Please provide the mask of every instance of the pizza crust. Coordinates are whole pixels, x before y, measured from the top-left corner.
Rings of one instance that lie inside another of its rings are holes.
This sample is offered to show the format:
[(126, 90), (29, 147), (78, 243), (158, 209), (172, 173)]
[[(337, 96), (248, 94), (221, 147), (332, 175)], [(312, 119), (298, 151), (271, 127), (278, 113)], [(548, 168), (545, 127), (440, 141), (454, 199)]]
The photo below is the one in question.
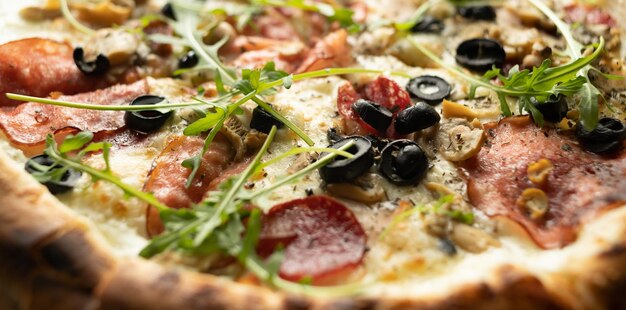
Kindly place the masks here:
[(407, 296), (403, 298), (365, 297), (360, 296), (334, 299), (318, 299), (271, 291), (267, 288), (236, 283), (219, 277), (161, 266), (143, 259), (113, 256), (96, 232), (61, 203), (0, 150), (0, 196), (3, 202), (0, 206), (0, 251), (12, 255), (0, 255), (0, 284), (4, 289), (0, 294), (0, 307), (11, 309), (211, 309), (219, 308), (240, 309), (382, 309), (418, 308), (431, 309), (453, 308), (492, 309), (582, 308), (618, 308), (626, 306), (621, 294), (626, 287), (626, 209), (615, 210), (598, 220), (603, 225), (618, 227), (622, 237), (620, 241), (602, 246), (605, 250), (590, 258), (574, 259), (561, 271), (538, 278), (523, 269), (510, 265), (497, 266), (492, 274), (483, 281), (464, 285), (448, 295), (416, 300)]

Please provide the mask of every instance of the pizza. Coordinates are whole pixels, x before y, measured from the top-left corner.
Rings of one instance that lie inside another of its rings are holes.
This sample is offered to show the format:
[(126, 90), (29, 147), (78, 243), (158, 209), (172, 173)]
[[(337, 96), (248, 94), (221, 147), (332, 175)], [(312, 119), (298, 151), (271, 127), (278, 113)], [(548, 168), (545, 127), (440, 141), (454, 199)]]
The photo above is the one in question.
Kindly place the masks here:
[(0, 4), (0, 208), (0, 303), (2, 309), (438, 309), (626, 309), (626, 127), (626, 27), (625, 1), (523, 0), (505, 1), (399, 0), (309, 1), (301, 0), (203, 1), (181, 0), (42, 0)]

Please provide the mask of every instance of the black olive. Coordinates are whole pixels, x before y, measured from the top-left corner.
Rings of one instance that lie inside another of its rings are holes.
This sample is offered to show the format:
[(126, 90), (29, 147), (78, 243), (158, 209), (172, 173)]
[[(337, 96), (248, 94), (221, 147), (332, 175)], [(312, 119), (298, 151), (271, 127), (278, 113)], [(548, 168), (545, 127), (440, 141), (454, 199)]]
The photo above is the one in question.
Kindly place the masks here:
[(466, 18), (476, 20), (482, 20), (491, 21), (496, 18), (496, 14), (495, 10), (492, 6), (486, 5), (481, 6), (462, 6), (457, 9), (458, 14)]
[[(352, 158), (347, 158), (340, 156), (335, 157), (334, 160), (319, 170), (321, 178), (328, 183), (335, 183), (350, 182), (364, 173), (374, 164), (374, 156), (371, 150), (372, 146), (370, 141), (363, 137), (357, 136), (350, 136), (333, 144), (329, 147), (337, 149), (344, 145), (350, 141), (355, 141), (355, 145), (346, 151), (354, 155)], [(321, 153), (320, 158), (326, 155), (328, 153)]]
[(161, 12), (161, 14), (168, 18), (173, 20), (176, 21), (177, 19), (174, 12), (172, 5), (170, 2), (168, 2), (162, 7)]
[[(63, 174), (59, 181), (55, 181), (51, 180), (43, 183), (53, 195), (64, 193), (72, 189), (76, 184), (82, 175), (82, 172), (71, 168), (68, 168)], [(54, 165), (54, 161), (46, 154), (42, 154), (31, 158), (26, 162), (25, 167), (26, 171), (31, 174), (35, 173), (42, 172), (36, 165), (50, 167)], [(53, 171), (61, 168), (60, 166), (58, 167), (51, 168)]]
[(560, 122), (567, 114), (568, 110), (568, 106), (564, 96), (562, 95), (556, 96), (552, 95), (544, 102), (539, 102), (535, 97), (531, 97), (530, 101), (533, 106), (542, 113), (544, 120), (554, 123)]
[(414, 141), (406, 139), (400, 139), (389, 143), (382, 152), (381, 156), (380, 171), (389, 181), (397, 185), (410, 185), (418, 183), (425, 175), (428, 167), (428, 160), (424, 152)]
[(506, 56), (504, 49), (500, 43), (494, 40), (478, 38), (480, 39), (473, 39), (462, 42), (457, 48), (455, 60), (461, 65), (471, 70), (475, 71), (484, 72), (489, 70), (493, 67), (501, 67), (504, 63)]
[(340, 140), (344, 139), (344, 136), (341, 135), (336, 132), (338, 131), (334, 128), (329, 128), (327, 131), (327, 139), (329, 140), (330, 144), (333, 144), (339, 141)]
[(105, 73), (108, 69), (110, 65), (108, 58), (104, 54), (99, 54), (94, 61), (85, 61), (84, 56), (84, 51), (82, 47), (76, 47), (73, 52), (73, 59), (77, 67), (83, 74), (88, 75), (101, 75)]
[(378, 137), (380, 136), (372, 135), (367, 135), (363, 137), (365, 138), (371, 142), (372, 146), (372, 150), (374, 151), (375, 155), (376, 156), (380, 155), (380, 153), (386, 146), (390, 141), (389, 139)]
[(442, 21), (431, 16), (425, 16), (411, 28), (411, 32), (416, 33), (441, 33), (445, 27)]
[(375, 129), (380, 132), (385, 132), (391, 123), (393, 118), (393, 113), (386, 108), (372, 101), (362, 99), (358, 99), (352, 106), (353, 110), (359, 115), (361, 119)]
[(439, 122), (441, 118), (438, 112), (431, 106), (423, 102), (420, 102), (398, 113), (394, 123), (396, 133), (403, 135), (425, 129), (435, 125)]
[[(156, 110), (143, 110), (141, 111), (127, 111), (125, 114), (125, 122), (126, 126), (140, 133), (146, 134), (158, 130), (167, 120), (172, 115), (172, 111), (164, 113)], [(131, 105), (151, 105), (165, 102), (165, 98), (153, 95), (144, 95), (136, 98), (131, 102)]]
[(190, 50), (178, 60), (178, 67), (182, 69), (192, 68), (196, 66), (199, 62), (199, 59), (195, 52), (196, 51)]
[(410, 79), (406, 86), (406, 89), (412, 97), (422, 100), (429, 104), (434, 105), (441, 103), (445, 99), (449, 98), (451, 91), (451, 87), (449, 83), (443, 79), (436, 76), (425, 75)]
[(593, 130), (589, 131), (580, 123), (577, 124), (575, 129), (576, 136), (585, 150), (595, 153), (606, 153), (618, 150), (622, 147), (622, 142), (626, 137), (626, 129), (623, 123), (619, 120), (612, 118), (603, 118), (598, 121), (597, 127)]
[(260, 106), (258, 106), (253, 110), (252, 117), (250, 124), (250, 128), (255, 129), (261, 132), (268, 134), (271, 130), (272, 126), (276, 126), (278, 128), (284, 127), (284, 124)]
[(457, 250), (455, 245), (454, 244), (450, 239), (446, 238), (439, 238), (438, 241), (438, 246), (441, 251), (450, 256), (454, 256), (457, 254)]

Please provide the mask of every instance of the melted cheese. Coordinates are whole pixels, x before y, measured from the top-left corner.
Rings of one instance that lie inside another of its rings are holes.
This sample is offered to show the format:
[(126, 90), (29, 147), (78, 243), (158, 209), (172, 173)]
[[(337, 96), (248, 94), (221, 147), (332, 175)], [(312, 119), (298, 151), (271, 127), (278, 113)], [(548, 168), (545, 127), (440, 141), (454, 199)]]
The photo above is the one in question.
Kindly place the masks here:
[[(505, 264), (512, 264), (529, 270), (539, 276), (558, 271), (572, 257), (590, 257), (602, 249), (598, 244), (609, 244), (620, 237), (620, 231), (602, 226), (613, 214), (626, 213), (626, 208), (615, 210), (586, 227), (577, 242), (563, 249), (539, 250), (516, 226), (504, 221), (490, 220), (476, 210), (477, 227), (496, 235), (501, 244), (476, 255), (460, 249), (455, 256), (449, 256), (439, 249), (439, 239), (425, 231), (425, 217), (416, 214), (394, 228), (386, 238), (380, 238), (398, 205), (391, 203), (397, 199), (409, 200), (416, 204), (432, 202), (435, 197), (423, 185), (398, 187), (383, 180), (383, 186), (389, 201), (371, 206), (342, 200), (354, 213), (367, 232), (369, 252), (361, 269), (350, 280), (376, 284), (368, 287), (368, 294), (393, 297), (447, 295), (453, 288), (485, 280), (494, 269)], [(145, 205), (136, 199), (127, 199), (117, 187), (102, 181), (93, 183), (85, 175), (74, 191), (57, 197), (98, 230), (116, 254), (133, 257), (147, 243), (145, 228)], [(327, 146), (326, 131), (333, 126), (333, 118), (337, 117), (336, 106), (337, 89), (348, 81), (338, 77), (301, 81), (268, 99), (277, 109), (307, 133), (319, 148)], [(112, 169), (124, 182), (137, 188), (142, 187), (154, 159), (167, 142), (169, 132), (160, 131), (147, 148), (127, 148), (114, 151), (111, 156)], [(54, 23), (29, 24), (18, 18), (16, 5), (5, 1), (0, 3), (0, 28), (7, 29), (0, 38), (0, 43), (28, 36), (43, 36), (58, 39), (74, 39)], [(443, 77), (453, 85), (452, 99), (465, 98), (469, 86), (446, 71), (439, 69), (426, 69), (408, 66), (392, 56), (357, 56), (357, 63), (362, 67), (405, 72), (412, 76), (430, 74)], [(324, 193), (318, 173), (314, 172), (294, 184), (284, 186), (255, 202), (266, 210), (279, 203), (306, 196), (307, 188), (318, 194)], [(425, 180), (444, 184), (465, 197), (466, 188), (455, 165), (435, 154)], [(407, 17), (422, 1), (387, 1), (367, 0), (368, 5), (385, 7), (389, 10), (372, 12), (371, 18), (388, 18)], [(276, 141), (263, 159), (267, 160), (293, 147), (304, 144), (290, 131), (284, 129), (279, 131)], [(294, 158), (288, 158), (266, 169), (266, 176), (255, 182), (255, 189), (267, 186), (286, 174)], [(167, 80), (151, 80), (154, 93), (177, 99), (185, 95), (181, 91), (183, 85)], [(21, 152), (10, 147), (6, 141), (0, 140), (0, 149), (22, 165), (26, 159)], [(374, 75), (349, 76), (350, 81), (362, 84), (373, 79)], [(103, 164), (100, 155), (86, 159), (87, 164), (101, 168)], [(374, 40), (373, 46), (391, 38), (383, 33), (363, 40)], [(179, 132), (185, 123), (181, 118), (174, 118), (172, 128)], [(450, 52), (442, 49), (445, 60), (453, 63)], [(439, 38), (429, 38), (430, 45), (443, 44)], [(408, 79), (393, 76), (400, 85), (405, 85)], [(439, 8), (441, 14), (450, 14), (450, 7)], [(486, 96), (490, 93), (483, 90), (478, 94)], [(37, 1), (24, 1), (24, 6)], [(248, 113), (255, 105), (247, 105)]]

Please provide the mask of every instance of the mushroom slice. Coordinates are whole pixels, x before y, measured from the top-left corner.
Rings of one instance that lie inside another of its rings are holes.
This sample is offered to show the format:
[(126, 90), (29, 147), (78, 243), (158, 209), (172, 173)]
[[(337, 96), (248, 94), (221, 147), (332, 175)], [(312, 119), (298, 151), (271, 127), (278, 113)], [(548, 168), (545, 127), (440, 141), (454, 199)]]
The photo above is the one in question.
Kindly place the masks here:
[(471, 123), (464, 119), (448, 119), (440, 124), (440, 127), (436, 137), (436, 141), (439, 150), (445, 159), (455, 162), (462, 161), (468, 159), (477, 154), (480, 150), (486, 138), (483, 129), (474, 127)]
[(501, 245), (499, 241), (483, 230), (464, 224), (456, 223), (453, 228), (450, 237), (453, 242), (465, 251), (472, 253), (482, 253), (490, 247), (497, 247)]
[(95, 35), (91, 37), (84, 47), (86, 59), (95, 58), (95, 56), (101, 54), (107, 57), (111, 66), (114, 66), (126, 63), (130, 60), (132, 56), (136, 54), (140, 46), (140, 41), (137, 36), (122, 29), (114, 29), (108, 28), (104, 29), (98, 30)]
[(121, 25), (128, 20), (134, 8), (134, 2), (127, 0), (104, 0), (97, 3), (92, 3), (88, 2), (84, 3), (77, 3), (71, 6), (77, 10), (79, 19), (99, 25), (106, 26)]
[(367, 173), (354, 180), (353, 183), (339, 183), (327, 184), (326, 190), (337, 197), (349, 199), (367, 204), (371, 204), (382, 201), (386, 198), (386, 194), (382, 184), (382, 179), (379, 175)]

